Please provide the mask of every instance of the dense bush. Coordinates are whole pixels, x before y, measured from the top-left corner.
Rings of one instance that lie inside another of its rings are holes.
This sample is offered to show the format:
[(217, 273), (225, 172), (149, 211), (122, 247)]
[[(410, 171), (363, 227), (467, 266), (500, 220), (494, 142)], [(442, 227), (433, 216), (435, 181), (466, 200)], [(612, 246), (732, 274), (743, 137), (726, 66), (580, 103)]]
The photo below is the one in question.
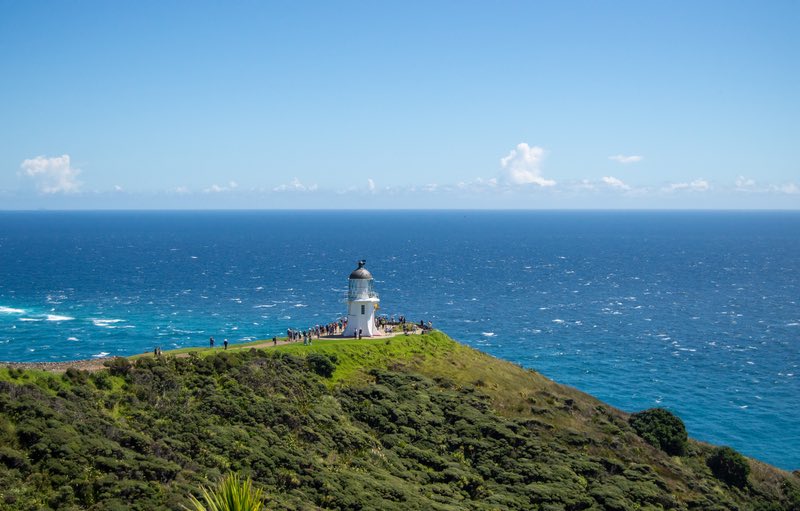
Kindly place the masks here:
[(319, 375), (327, 378), (332, 376), (335, 370), (337, 361), (338, 361), (335, 355), (330, 355), (319, 353), (310, 353), (307, 358), (307, 362), (311, 370)]
[[(133, 365), (121, 359), (111, 363), (115, 373), (52, 375), (26, 372), (22, 380), (0, 381), (0, 511), (29, 509), (162, 511), (186, 508), (204, 485), (234, 471), (264, 490), (267, 509), (455, 510), (600, 509), (758, 509), (743, 492), (717, 491), (708, 470), (694, 459), (677, 469), (661, 456), (655, 461), (635, 445), (615, 441), (625, 427), (622, 421), (609, 433), (600, 432), (618, 412), (595, 412), (594, 402), (570, 390), (568, 399), (542, 378), (541, 387), (512, 386), (507, 382), (531, 381), (529, 373), (471, 352), (428, 359), (444, 368), (430, 372), (436, 379), (416, 374), (392, 357), (382, 365), (364, 367), (365, 351), (338, 351), (339, 372), (359, 360), (365, 372), (329, 387), (322, 379), (336, 368), (337, 358), (314, 353), (335, 351), (321, 344), (320, 348), (298, 346), (295, 354), (281, 349), (232, 351), (205, 356), (144, 358)], [(533, 413), (498, 414), (498, 394), (514, 398), (517, 392), (534, 392), (541, 403)], [(480, 364), (494, 364), (498, 377), (485, 372), (483, 388), (469, 384)], [(429, 351), (436, 339), (434, 334), (403, 339)], [(781, 508), (791, 510), (790, 487), (782, 493)], [(386, 344), (370, 343), (371, 349), (386, 350)], [(692, 488), (676, 496), (675, 489)], [(422, 348), (410, 354), (419, 358)]]
[(750, 471), (750, 467), (746, 458), (732, 448), (726, 446), (717, 448), (707, 460), (708, 465), (715, 477), (730, 485), (742, 488), (747, 484), (747, 478)]
[(629, 422), (639, 436), (652, 445), (671, 455), (683, 455), (688, 437), (684, 424), (680, 418), (663, 408), (654, 408), (630, 415)]
[(112, 359), (104, 362), (104, 365), (109, 368), (109, 373), (114, 376), (126, 376), (132, 367), (132, 365), (128, 359), (123, 357), (115, 357)]

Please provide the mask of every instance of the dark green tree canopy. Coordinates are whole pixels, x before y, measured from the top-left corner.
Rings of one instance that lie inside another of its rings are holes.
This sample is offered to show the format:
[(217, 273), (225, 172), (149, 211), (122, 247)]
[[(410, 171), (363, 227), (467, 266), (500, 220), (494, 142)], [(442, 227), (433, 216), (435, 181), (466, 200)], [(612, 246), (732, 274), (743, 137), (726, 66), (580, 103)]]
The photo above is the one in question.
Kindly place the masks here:
[(680, 418), (663, 408), (654, 408), (639, 412), (631, 415), (629, 422), (636, 432), (640, 436), (652, 445), (671, 455), (683, 456), (688, 436), (684, 424)]
[(730, 447), (725, 446), (716, 449), (712, 455), (708, 458), (707, 463), (713, 474), (719, 479), (727, 484), (741, 488), (745, 487), (750, 470), (749, 464), (746, 458)]

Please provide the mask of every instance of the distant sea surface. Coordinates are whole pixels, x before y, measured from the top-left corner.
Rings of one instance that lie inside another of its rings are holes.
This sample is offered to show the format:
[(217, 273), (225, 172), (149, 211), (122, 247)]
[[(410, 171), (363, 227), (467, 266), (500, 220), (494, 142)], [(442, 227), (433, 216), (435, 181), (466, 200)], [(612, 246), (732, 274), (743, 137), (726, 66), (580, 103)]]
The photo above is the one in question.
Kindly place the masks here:
[(458, 340), (496, 356), (524, 365), (630, 412), (656, 406), (671, 408), (684, 419), (692, 437), (733, 448), (786, 469), (800, 469), (800, 212), (389, 212), (309, 212), (0, 212), (0, 361), (60, 361), (204, 345), (210, 336), (236, 343), (286, 334), (286, 328), (302, 328), (331, 321), (343, 315), (347, 278), (359, 259), (366, 259), (381, 298), (380, 314), (404, 314), (412, 321), (426, 320)]

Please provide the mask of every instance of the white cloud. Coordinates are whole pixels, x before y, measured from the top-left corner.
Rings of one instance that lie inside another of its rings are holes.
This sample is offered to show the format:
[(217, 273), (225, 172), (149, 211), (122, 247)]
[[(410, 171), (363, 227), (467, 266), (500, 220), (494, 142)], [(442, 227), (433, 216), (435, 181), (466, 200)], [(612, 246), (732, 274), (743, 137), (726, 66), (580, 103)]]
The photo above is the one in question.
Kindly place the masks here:
[(124, 188), (122, 186), (118, 185), (114, 185), (114, 191), (116, 192), (120, 192), (124, 191)]
[(735, 181), (735, 185), (737, 190), (750, 190), (754, 188), (757, 183), (752, 179), (746, 178), (743, 176), (739, 176)]
[(38, 156), (34, 158), (25, 160), (20, 164), (25, 176), (29, 177), (33, 180), (40, 192), (47, 194), (66, 193), (75, 193), (79, 191), (81, 184), (77, 178), (81, 171), (71, 166), (69, 155), (65, 154), (59, 157), (52, 157)]
[(367, 181), (367, 187), (370, 192), (374, 192), (376, 188), (376, 186), (374, 180), (370, 178), (368, 178)]
[(671, 192), (684, 190), (700, 192), (706, 191), (711, 188), (709, 182), (703, 179), (697, 179), (690, 182), (673, 183), (664, 188), (665, 191)]
[(611, 176), (602, 177), (602, 182), (611, 187), (623, 190), (630, 190), (631, 187), (618, 178)]
[(235, 190), (239, 184), (234, 181), (230, 181), (227, 186), (222, 186), (215, 184), (208, 188), (203, 191), (206, 193), (219, 193), (231, 191)]
[(531, 147), (526, 143), (520, 143), (505, 157), (501, 158), (500, 163), (504, 170), (503, 180), (509, 184), (516, 185), (536, 184), (543, 187), (554, 186), (556, 182), (542, 177), (540, 168), (541, 162), (544, 156), (544, 149), (538, 146)]
[(792, 195), (796, 194), (800, 194), (800, 187), (795, 183), (788, 183), (783, 185), (778, 186), (778, 190), (783, 193)]
[(615, 161), (622, 164), (626, 164), (635, 163), (643, 160), (643, 157), (638, 155), (627, 155), (617, 154), (619, 155), (610, 156), (608, 159)]
[(309, 192), (316, 191), (318, 188), (316, 184), (306, 185), (299, 181), (295, 176), (290, 183), (286, 184), (282, 184), (272, 189), (277, 192)]

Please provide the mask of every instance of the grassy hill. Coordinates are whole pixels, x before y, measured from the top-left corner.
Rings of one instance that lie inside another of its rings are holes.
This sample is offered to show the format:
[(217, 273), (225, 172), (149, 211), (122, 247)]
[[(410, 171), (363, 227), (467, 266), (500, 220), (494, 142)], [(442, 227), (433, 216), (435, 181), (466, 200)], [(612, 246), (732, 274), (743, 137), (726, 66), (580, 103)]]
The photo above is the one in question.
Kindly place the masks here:
[(0, 368), (0, 510), (56, 509), (137, 510), (180, 509), (199, 488), (230, 470), (248, 475), (267, 493), (269, 509), (553, 509), (800, 509), (800, 478), (750, 459), (750, 475), (742, 488), (727, 485), (712, 475), (706, 461), (715, 448), (691, 440), (683, 456), (670, 456), (641, 439), (629, 425), (627, 415), (579, 391), (552, 382), (537, 373), (473, 350), (438, 332), (390, 339), (317, 341), (313, 346), (289, 345), (265, 349), (198, 350), (157, 358), (117, 359), (107, 370), (90, 373), (71, 369), (63, 374)]

